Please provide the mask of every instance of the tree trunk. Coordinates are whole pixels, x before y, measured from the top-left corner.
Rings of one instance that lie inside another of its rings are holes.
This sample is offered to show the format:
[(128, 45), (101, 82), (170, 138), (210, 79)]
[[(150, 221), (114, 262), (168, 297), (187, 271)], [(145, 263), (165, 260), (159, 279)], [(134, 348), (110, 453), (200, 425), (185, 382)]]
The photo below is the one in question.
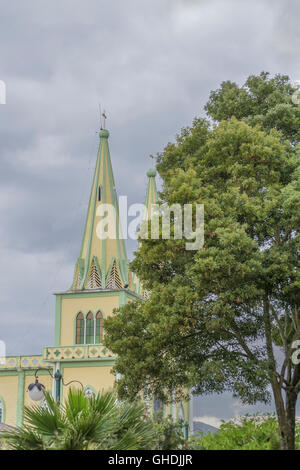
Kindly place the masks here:
[(300, 370), (295, 370), (293, 379), (289, 389), (286, 390), (286, 397), (285, 404), (282, 395), (282, 384), (278, 381), (275, 373), (276, 371), (276, 362), (273, 349), (272, 336), (272, 325), (270, 315), (270, 303), (267, 294), (264, 300), (264, 317), (266, 340), (266, 345), (269, 363), (270, 375), (271, 382), (275, 403), (276, 410), (278, 421), (280, 437), (280, 445), (282, 450), (295, 450), (295, 418), (297, 395), (295, 390), (295, 386), (299, 380)]
[(286, 449), (289, 450), (294, 450), (295, 448), (295, 421), (297, 394), (293, 391), (291, 391), (291, 392), (287, 392), (286, 397)]
[(293, 391), (286, 391), (286, 407), (282, 399), (281, 393), (273, 388), (274, 395), (279, 428), (280, 438), (280, 444), (281, 450), (295, 450), (295, 420), (296, 408), (297, 394)]

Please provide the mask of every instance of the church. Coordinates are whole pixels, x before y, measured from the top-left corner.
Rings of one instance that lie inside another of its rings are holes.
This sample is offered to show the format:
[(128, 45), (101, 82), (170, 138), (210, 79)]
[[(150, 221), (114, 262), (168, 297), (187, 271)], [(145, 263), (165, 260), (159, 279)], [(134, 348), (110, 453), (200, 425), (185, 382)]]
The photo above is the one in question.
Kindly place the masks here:
[[(86, 395), (97, 394), (100, 390), (113, 388), (116, 378), (111, 371), (116, 358), (103, 344), (105, 332), (103, 325), (104, 319), (113, 314), (113, 310), (122, 306), (128, 302), (147, 297), (140, 281), (130, 269), (123, 237), (121, 231), (120, 216), (108, 141), (110, 132), (102, 128), (99, 133), (100, 139), (96, 163), (79, 256), (75, 263), (73, 279), (69, 290), (56, 293), (54, 345), (44, 347), (41, 355), (27, 356), (7, 356), (0, 364), (0, 423), (10, 426), (22, 426), (24, 406), (30, 406), (33, 402), (28, 391), (28, 387), (38, 381), (62, 403), (70, 386), (81, 387)], [(173, 402), (169, 405), (163, 405), (160, 401), (153, 398), (149, 402), (150, 411), (161, 409), (165, 415), (172, 415), (174, 420), (183, 419), (191, 430), (192, 418), (191, 403), (179, 403)], [(110, 204), (116, 213), (113, 237), (99, 237), (99, 215), (102, 204)], [(147, 172), (148, 181), (145, 202), (146, 212), (144, 217), (148, 218), (151, 213), (151, 205), (157, 202), (156, 173), (153, 168)]]

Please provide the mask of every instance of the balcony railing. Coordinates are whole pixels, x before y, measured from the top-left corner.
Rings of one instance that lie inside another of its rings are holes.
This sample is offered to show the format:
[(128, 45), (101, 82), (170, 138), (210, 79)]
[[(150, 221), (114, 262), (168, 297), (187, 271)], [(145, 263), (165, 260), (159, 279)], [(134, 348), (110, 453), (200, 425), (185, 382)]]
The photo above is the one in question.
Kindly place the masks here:
[(67, 361), (84, 360), (111, 359), (116, 358), (108, 349), (103, 346), (99, 345), (76, 345), (74, 346), (47, 347), (45, 347), (43, 355), (44, 361), (51, 362)]
[(42, 355), (34, 355), (32, 356), (9, 356), (4, 359), (5, 360), (0, 362), (0, 370), (13, 369), (32, 369), (43, 368), (47, 367), (47, 363), (44, 360)]

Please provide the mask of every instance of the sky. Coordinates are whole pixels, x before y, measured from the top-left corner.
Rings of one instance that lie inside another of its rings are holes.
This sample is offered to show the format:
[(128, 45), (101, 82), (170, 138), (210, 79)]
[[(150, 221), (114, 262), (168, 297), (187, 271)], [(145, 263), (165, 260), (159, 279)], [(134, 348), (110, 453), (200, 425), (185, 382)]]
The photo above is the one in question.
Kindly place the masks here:
[[(108, 115), (107, 126), (110, 132), (110, 148), (118, 195), (128, 195), (129, 203), (143, 202), (147, 180), (146, 172), (151, 165), (149, 155), (161, 152), (183, 127), (190, 125), (195, 117), (205, 116), (203, 109), (211, 90), (216, 90), (225, 79), (242, 84), (249, 75), (265, 71), (288, 74), (292, 80), (299, 80), (299, 21), (300, 3), (296, 0), (122, 0), (106, 1), (100, 0), (0, 0), (0, 79), (6, 83), (6, 104), (0, 104), (0, 340), (5, 341), (8, 355), (41, 353), (43, 346), (54, 344), (54, 292), (68, 289), (72, 281), (75, 260), (78, 256), (99, 139), (99, 102)], [(253, 407), (244, 408), (228, 394), (219, 397), (201, 397), (195, 401), (195, 413), (199, 418), (228, 419), (240, 411), (253, 411)], [(127, 244), (130, 257), (136, 245), (131, 241)]]

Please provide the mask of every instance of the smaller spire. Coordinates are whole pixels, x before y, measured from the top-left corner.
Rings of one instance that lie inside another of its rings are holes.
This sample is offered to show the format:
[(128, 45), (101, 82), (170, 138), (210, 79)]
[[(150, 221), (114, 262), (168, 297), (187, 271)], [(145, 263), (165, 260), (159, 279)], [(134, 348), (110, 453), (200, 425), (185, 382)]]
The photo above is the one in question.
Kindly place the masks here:
[(150, 179), (150, 177), (155, 177), (156, 175), (156, 171), (153, 167), (153, 162), (155, 158), (151, 153), (149, 156), (149, 157), (151, 160), (151, 168), (148, 170), (147, 175)]
[(145, 209), (144, 220), (149, 220), (151, 217), (151, 208), (152, 204), (156, 204), (158, 200), (156, 184), (155, 176), (156, 178), (156, 172), (155, 168), (151, 167), (147, 172), (148, 182), (145, 201)]

